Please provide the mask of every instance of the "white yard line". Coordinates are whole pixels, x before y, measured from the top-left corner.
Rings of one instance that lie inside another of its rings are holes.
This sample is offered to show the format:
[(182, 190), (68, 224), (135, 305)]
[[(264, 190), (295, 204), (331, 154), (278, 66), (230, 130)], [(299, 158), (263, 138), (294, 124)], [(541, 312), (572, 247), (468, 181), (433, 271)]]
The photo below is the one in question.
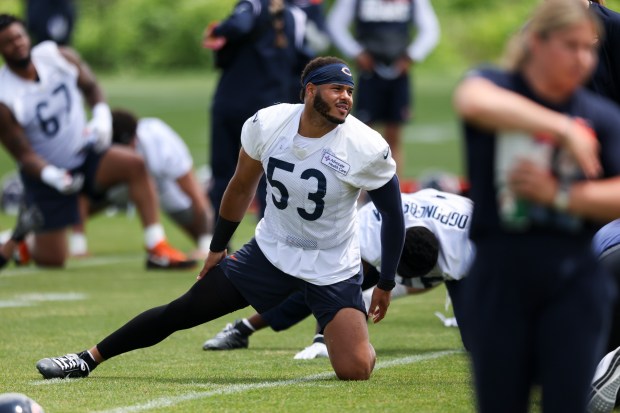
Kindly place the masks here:
[[(73, 259), (69, 260), (66, 267), (67, 269), (78, 268), (86, 268), (136, 261), (143, 257), (142, 255), (111, 255), (111, 256), (87, 258)], [(0, 278), (5, 277), (23, 276), (41, 272), (41, 270), (35, 266), (33, 264), (32, 266), (20, 268), (14, 268), (7, 270), (0, 271)]]
[[(172, 406), (188, 401), (208, 398), (210, 397), (244, 392), (258, 389), (291, 386), (307, 382), (313, 382), (335, 377), (334, 372), (326, 372), (293, 379), (249, 384), (227, 385), (211, 391), (197, 392), (191, 392), (175, 396), (157, 398), (144, 403), (128, 406), (123, 406), (111, 409), (95, 412), (98, 413), (121, 413), (140, 412), (155, 409), (159, 409)], [(449, 350), (423, 354), (415, 355), (377, 363), (375, 370), (385, 368), (406, 365), (439, 358), (460, 353), (462, 351), (454, 350)], [(64, 380), (46, 381), (57, 383)]]

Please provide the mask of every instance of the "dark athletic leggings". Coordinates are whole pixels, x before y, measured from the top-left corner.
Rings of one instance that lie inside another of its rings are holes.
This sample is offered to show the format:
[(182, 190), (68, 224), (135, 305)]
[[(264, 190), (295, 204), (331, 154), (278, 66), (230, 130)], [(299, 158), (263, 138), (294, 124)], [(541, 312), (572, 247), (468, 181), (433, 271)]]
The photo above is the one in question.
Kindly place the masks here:
[(191, 328), (245, 307), (249, 305), (219, 267), (217, 266), (192, 286), (188, 292), (168, 304), (150, 309), (140, 314), (97, 344), (97, 349), (105, 360), (130, 351), (155, 345), (176, 331)]

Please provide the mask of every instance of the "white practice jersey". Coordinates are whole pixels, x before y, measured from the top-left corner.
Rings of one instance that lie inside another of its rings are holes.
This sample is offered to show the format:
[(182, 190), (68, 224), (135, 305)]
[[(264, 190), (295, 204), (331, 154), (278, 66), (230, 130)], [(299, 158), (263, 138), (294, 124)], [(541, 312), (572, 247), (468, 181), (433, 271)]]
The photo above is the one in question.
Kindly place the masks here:
[(14, 74), (6, 65), (0, 69), (0, 102), (9, 108), (23, 129), (34, 151), (49, 163), (59, 167), (70, 169), (81, 165), (86, 157), (82, 150), (87, 141), (83, 135), (86, 122), (86, 117), (81, 94), (77, 86), (78, 68), (63, 57), (54, 41), (45, 41), (34, 47), (31, 52), (31, 58), (40, 80), (36, 81), (26, 80)]
[(148, 171), (155, 181), (162, 209), (167, 212), (174, 212), (183, 210), (191, 207), (191, 200), (179, 186), (176, 180), (191, 171), (193, 164), (192, 158), (187, 147), (181, 137), (169, 126), (161, 120), (156, 118), (144, 118), (139, 120), (137, 130), (137, 150), (145, 160)]
[(303, 138), (297, 134), (303, 105), (279, 104), (262, 110), (244, 123), (241, 136), (242, 146), (249, 156), (262, 162), (267, 180), (267, 205), (264, 217), (257, 226), (255, 236), (260, 248), (271, 263), (284, 272), (317, 285), (329, 285), (349, 278), (359, 272), (360, 259), (357, 214), (356, 207), (360, 189), (373, 190), (384, 186), (395, 174), (395, 163), (391, 156), (388, 144), (379, 134), (352, 116), (348, 116), (345, 122), (321, 138)]
[[(434, 189), (425, 189), (409, 194), (402, 194), (403, 211), (405, 220), (405, 228), (420, 226), (426, 227), (438, 238), (440, 246), (438, 262), (434, 269), (423, 278), (430, 278), (437, 277), (443, 280), (459, 280), (466, 276), (474, 256), (474, 247), (468, 236), (473, 208), (473, 204), (470, 199), (454, 194), (438, 191)], [(375, 267), (380, 268), (381, 260), (381, 242), (380, 237), (381, 217), (371, 202), (361, 207), (358, 213), (361, 231), (360, 236), (361, 258)], [(415, 283), (410, 285), (420, 288), (424, 287)], [(401, 283), (408, 285), (408, 278)], [(396, 281), (403, 280), (398, 276)]]

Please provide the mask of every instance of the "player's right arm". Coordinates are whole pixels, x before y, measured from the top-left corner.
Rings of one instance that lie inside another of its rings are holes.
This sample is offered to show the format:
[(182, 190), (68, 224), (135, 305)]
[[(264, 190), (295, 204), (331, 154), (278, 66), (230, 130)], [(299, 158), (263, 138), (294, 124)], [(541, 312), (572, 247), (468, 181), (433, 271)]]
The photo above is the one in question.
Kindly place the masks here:
[(216, 225), (210, 250), (204, 264), (203, 268), (197, 278), (200, 279), (212, 268), (216, 265), (225, 257), (227, 252), (225, 248), (233, 234), (236, 228), (243, 218), (256, 192), (257, 187), (263, 172), (263, 168), (261, 162), (252, 158), (241, 148), (235, 172), (224, 193), (220, 209), (220, 217)]
[(19, 165), (20, 169), (27, 174), (40, 179), (47, 184), (55, 188), (60, 192), (65, 193), (71, 193), (80, 189), (83, 182), (82, 178), (73, 178), (70, 173), (64, 169), (56, 167), (48, 163), (34, 151), (21, 125), (18, 123), (10, 109), (5, 104), (0, 104), (0, 140), (7, 150)]
[(0, 140), (6, 149), (20, 166), (23, 171), (29, 175), (39, 177), (46, 163), (33, 149), (28, 140), (21, 125), (18, 123), (10, 109), (5, 105), (0, 103)]
[(263, 167), (261, 162), (250, 157), (243, 148), (240, 151), (236, 170), (224, 193), (220, 211), (220, 216), (231, 221), (240, 222), (243, 218), (256, 192), (257, 187), (263, 172)]

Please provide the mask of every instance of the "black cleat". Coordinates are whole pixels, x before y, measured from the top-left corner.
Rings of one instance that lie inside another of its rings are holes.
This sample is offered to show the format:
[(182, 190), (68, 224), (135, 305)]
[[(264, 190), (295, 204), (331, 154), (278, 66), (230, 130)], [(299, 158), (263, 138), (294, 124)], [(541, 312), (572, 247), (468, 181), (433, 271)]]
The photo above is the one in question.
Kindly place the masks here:
[[(217, 333), (215, 337), (206, 341), (203, 345), (203, 350), (228, 350), (244, 348), (248, 348), (249, 342), (249, 336), (244, 334), (240, 331), (232, 324), (228, 323), (223, 330)], [(239, 321), (237, 320), (235, 324)]]
[(62, 378), (79, 378), (86, 377), (90, 374), (90, 369), (87, 363), (76, 354), (68, 354), (60, 357), (46, 358), (42, 359), (37, 362), (36, 367), (45, 379)]

